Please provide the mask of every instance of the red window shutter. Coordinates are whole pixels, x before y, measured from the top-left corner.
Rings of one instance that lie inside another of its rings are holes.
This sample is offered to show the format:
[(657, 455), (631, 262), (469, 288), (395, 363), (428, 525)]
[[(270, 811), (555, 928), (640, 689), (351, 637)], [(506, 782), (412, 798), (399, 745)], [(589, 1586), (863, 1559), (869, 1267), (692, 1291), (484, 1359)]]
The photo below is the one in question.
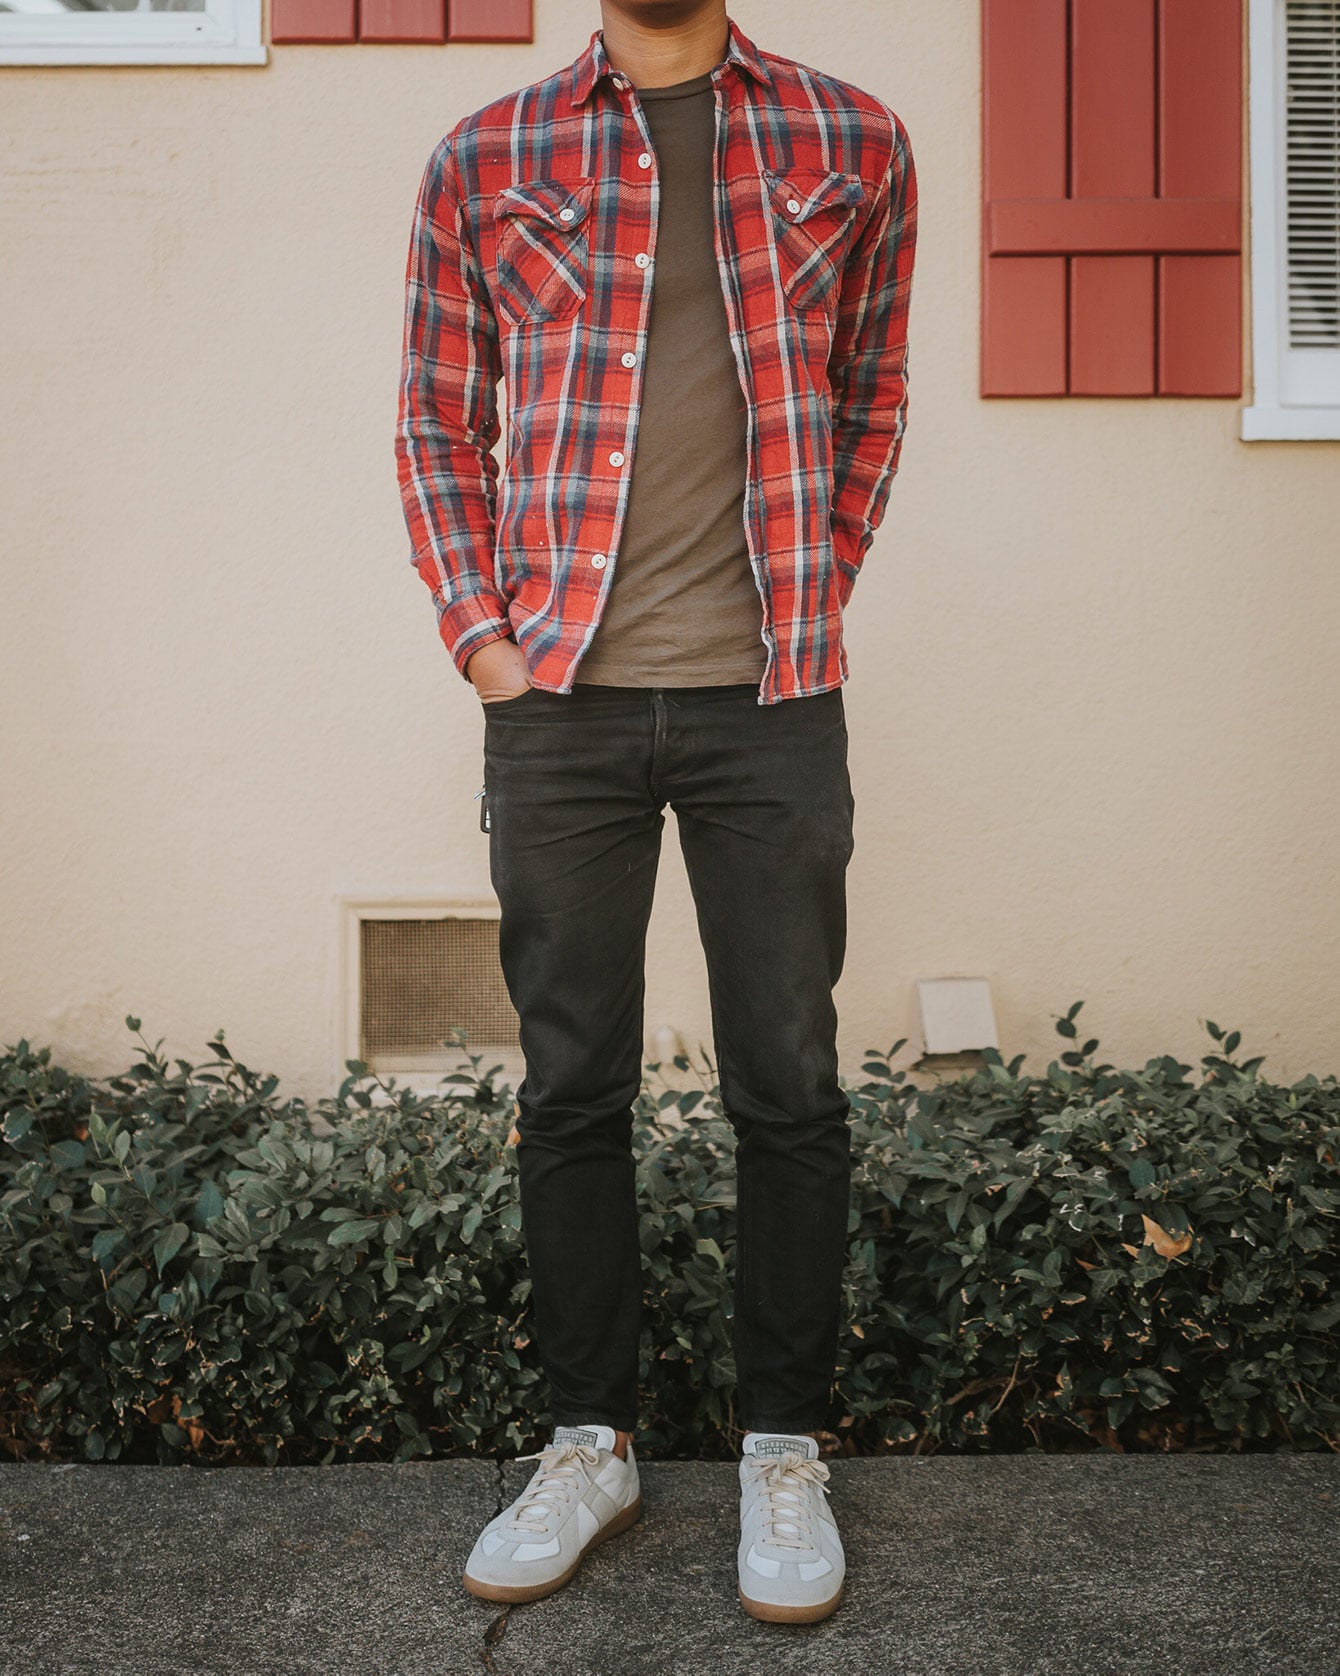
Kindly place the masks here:
[(1226, 0), (1164, 0), (1161, 10), (1160, 63), (1160, 189), (1165, 195), (1224, 203), (1231, 211), (1231, 236), (1223, 252), (1186, 255), (1168, 252), (1159, 257), (1159, 389), (1163, 394), (1239, 396), (1242, 390), (1241, 295), (1242, 42), (1240, 9)]
[(1110, 0), (983, 0), (983, 198), (981, 391), (983, 395), (1239, 395), (1241, 388), (1241, 18), (1238, 0)]
[(352, 43), (356, 37), (356, 0), (271, 0), (271, 23), (270, 38), (273, 43)]
[(529, 42), (533, 40), (532, 0), (449, 0), (449, 40), (455, 42)]
[(1056, 395), (1067, 390), (1066, 345), (1067, 262), (1063, 256), (1040, 254), (991, 255), (996, 203), (1059, 200), (1066, 196), (1068, 75), (1067, 0), (983, 0), (983, 157), (982, 394)]
[(360, 0), (359, 40), (368, 42), (429, 43), (441, 44), (446, 41), (446, 0)]

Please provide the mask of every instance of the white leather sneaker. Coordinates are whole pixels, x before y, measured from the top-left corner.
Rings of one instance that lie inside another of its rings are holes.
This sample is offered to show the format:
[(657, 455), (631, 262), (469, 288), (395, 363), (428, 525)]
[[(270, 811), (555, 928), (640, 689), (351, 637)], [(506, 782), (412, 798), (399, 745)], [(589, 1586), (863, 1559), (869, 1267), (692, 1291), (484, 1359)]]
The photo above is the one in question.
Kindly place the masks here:
[(829, 1467), (820, 1461), (817, 1440), (806, 1435), (747, 1432), (739, 1465), (741, 1534), (738, 1552), (739, 1594), (744, 1610), (757, 1619), (780, 1622), (811, 1622), (827, 1616), (840, 1602), (845, 1576), (845, 1556), (835, 1522), (826, 1501)]
[(624, 1460), (615, 1453), (616, 1430), (604, 1424), (557, 1426), (547, 1447), (517, 1459), (536, 1459), (540, 1463), (522, 1494), (481, 1530), (466, 1564), (462, 1579), (467, 1590), (482, 1599), (507, 1602), (529, 1601), (549, 1594), (571, 1579), (589, 1549), (632, 1525), (642, 1512), (639, 1479), (631, 1439)]

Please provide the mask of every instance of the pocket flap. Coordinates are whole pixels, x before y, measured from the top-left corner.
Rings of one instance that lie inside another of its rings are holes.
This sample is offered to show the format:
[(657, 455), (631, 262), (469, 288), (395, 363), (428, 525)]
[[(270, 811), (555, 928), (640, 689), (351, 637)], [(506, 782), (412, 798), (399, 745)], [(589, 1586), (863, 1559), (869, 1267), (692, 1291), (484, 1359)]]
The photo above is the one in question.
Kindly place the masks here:
[(583, 222), (589, 211), (594, 185), (594, 176), (575, 181), (537, 180), (512, 183), (496, 195), (493, 212), (497, 220), (507, 216), (529, 216), (543, 221), (563, 230), (572, 230)]
[(804, 222), (818, 211), (836, 207), (848, 208), (862, 204), (865, 199), (864, 187), (858, 175), (839, 172), (804, 171), (794, 169), (787, 174), (765, 171), (774, 208), (787, 222)]

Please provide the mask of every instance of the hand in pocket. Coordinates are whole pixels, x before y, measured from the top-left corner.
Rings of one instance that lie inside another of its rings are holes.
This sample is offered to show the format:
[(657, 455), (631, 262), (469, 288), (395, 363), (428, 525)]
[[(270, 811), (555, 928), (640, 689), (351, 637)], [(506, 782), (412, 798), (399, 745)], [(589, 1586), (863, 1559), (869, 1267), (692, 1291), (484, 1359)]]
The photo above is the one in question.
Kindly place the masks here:
[(499, 702), (516, 697), (531, 686), (528, 667), (523, 652), (511, 637), (491, 641), (474, 653), (467, 663), (466, 673), (482, 703)]

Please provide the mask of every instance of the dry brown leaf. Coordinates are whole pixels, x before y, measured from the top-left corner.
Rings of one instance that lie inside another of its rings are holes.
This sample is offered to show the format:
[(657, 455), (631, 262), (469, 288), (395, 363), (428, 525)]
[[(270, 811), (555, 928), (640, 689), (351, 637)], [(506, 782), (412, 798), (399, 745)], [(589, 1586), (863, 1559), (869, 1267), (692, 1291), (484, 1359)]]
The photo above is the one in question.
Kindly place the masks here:
[(1140, 1248), (1137, 1246), (1123, 1242), (1122, 1249), (1133, 1257), (1138, 1257)]
[(1174, 1236), (1147, 1215), (1141, 1214), (1145, 1232), (1145, 1244), (1152, 1244), (1159, 1256), (1169, 1259), (1179, 1256), (1190, 1248), (1193, 1239), (1189, 1230), (1184, 1236)]
[(173, 1394), (171, 1401), (171, 1407), (175, 1423), (186, 1432), (190, 1446), (197, 1451), (202, 1447), (207, 1435), (203, 1426), (198, 1418), (193, 1417), (183, 1420), (180, 1413), (182, 1401), (179, 1395)]
[(851, 1330), (856, 1336), (863, 1339), (865, 1335), (863, 1327), (858, 1324), (853, 1324)]

